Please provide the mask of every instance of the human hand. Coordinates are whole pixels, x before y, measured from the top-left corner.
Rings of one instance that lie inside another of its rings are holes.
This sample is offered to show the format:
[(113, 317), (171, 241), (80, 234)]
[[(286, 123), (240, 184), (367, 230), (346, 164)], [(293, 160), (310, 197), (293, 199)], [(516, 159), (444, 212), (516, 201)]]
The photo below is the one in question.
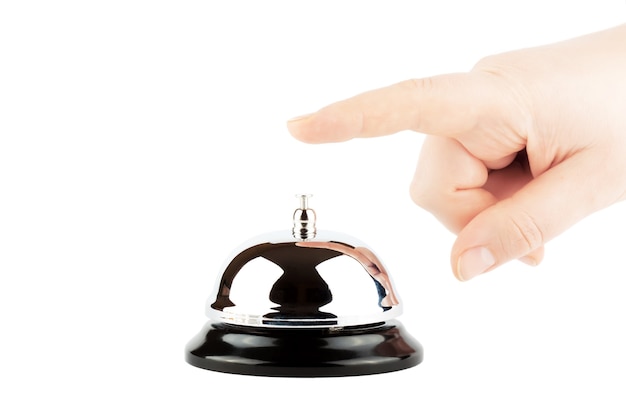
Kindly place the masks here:
[(452, 269), (459, 280), (467, 280), (513, 259), (536, 265), (542, 260), (544, 244), (589, 214), (626, 198), (626, 24), (615, 28), (552, 45), (506, 53), (484, 58), (469, 72), (406, 81), (329, 105), (315, 113), (290, 120), (287, 127), (294, 137), (308, 143), (340, 142), (357, 137), (382, 136), (405, 130), (427, 133), (410, 190), (415, 203), (428, 210), (458, 236), (451, 253)]

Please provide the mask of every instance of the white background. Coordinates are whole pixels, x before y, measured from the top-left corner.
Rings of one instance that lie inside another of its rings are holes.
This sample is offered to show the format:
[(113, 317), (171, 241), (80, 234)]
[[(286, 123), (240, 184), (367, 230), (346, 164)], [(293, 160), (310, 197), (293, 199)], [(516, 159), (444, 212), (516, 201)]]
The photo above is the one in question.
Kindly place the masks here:
[[(614, 416), (626, 414), (626, 365), (624, 257), (625, 205), (618, 205), (590, 217), (547, 245), (545, 263), (533, 269), (517, 261), (465, 284), (453, 279), (448, 259), (453, 237), (432, 216), (413, 205), (407, 192), (423, 136), (405, 132), (392, 137), (323, 146), (304, 145), (289, 138), (284, 121), (347, 96), (408, 78), (467, 70), (483, 55), (556, 41), (619, 24), (626, 19), (626, 2), (614, 0), (588, 2), (556, 1), (268, 1), (158, 1), (56, 2), (4, 1), (0, 6), (0, 379), (0, 414), (9, 416), (190, 415), (356, 415), (495, 416), (580, 414)], [(256, 234), (290, 227), (295, 192), (313, 192), (319, 227), (352, 234), (369, 243), (387, 264), (406, 307), (401, 320), (425, 348), (425, 362), (412, 369), (384, 375), (331, 379), (258, 378), (214, 373), (193, 368), (183, 361), (184, 344), (205, 324), (204, 305), (222, 263), (234, 247)]]

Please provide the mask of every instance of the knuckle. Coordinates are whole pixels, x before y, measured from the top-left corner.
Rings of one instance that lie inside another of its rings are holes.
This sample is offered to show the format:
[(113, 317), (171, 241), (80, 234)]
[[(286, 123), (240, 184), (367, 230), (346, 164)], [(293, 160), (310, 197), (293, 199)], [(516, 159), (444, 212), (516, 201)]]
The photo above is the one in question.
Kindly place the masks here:
[(509, 245), (511, 252), (511, 256), (516, 257), (526, 254), (542, 246), (544, 242), (544, 233), (534, 218), (529, 213), (522, 211), (518, 211), (517, 213), (509, 218), (510, 222), (510, 228), (511, 232)]
[(415, 90), (421, 92), (421, 93), (431, 91), (435, 88), (434, 87), (435, 83), (432, 77), (427, 77), (423, 78), (415, 78), (408, 81), (410, 86)]
[(436, 205), (436, 194), (432, 188), (431, 183), (420, 178), (416, 177), (412, 182), (409, 190), (412, 201), (418, 206), (426, 210), (433, 211)]
[(471, 71), (490, 71), (495, 70), (500, 67), (501, 60), (499, 55), (488, 55), (478, 60), (473, 67)]

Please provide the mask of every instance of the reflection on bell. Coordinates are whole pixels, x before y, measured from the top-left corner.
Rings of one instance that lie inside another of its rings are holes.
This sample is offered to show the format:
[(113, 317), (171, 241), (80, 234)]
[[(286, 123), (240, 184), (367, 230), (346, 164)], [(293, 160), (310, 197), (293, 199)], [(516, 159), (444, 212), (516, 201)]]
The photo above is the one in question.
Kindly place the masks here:
[(396, 317), (401, 314), (401, 304), (386, 270), (375, 254), (362, 243), (349, 236), (315, 230), (316, 213), (308, 207), (308, 195), (300, 195), (300, 208), (295, 210), (293, 230), (260, 236), (247, 243), (228, 260), (216, 283), (214, 294), (208, 299), (207, 312), (209, 320), (199, 334), (189, 342), (186, 348), (186, 361), (194, 366), (215, 371), (251, 375), (307, 377), (363, 375), (395, 371), (415, 366), (423, 360), (422, 346), (408, 334)]

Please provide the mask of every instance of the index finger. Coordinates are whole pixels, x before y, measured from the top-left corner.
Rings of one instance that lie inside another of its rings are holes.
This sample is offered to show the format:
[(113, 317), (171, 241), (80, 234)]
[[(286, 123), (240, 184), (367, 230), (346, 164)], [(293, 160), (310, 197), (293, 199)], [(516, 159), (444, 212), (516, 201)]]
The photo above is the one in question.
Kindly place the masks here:
[(290, 133), (296, 138), (304, 142), (311, 143), (339, 142), (358, 137), (371, 137), (388, 135), (404, 130), (412, 130), (429, 134), (454, 137), (471, 129), (476, 123), (477, 109), (488, 85), (480, 74), (472, 73), (457, 73), (404, 81), (387, 87), (370, 91), (330, 105), (314, 113), (289, 120), (287, 124)]

